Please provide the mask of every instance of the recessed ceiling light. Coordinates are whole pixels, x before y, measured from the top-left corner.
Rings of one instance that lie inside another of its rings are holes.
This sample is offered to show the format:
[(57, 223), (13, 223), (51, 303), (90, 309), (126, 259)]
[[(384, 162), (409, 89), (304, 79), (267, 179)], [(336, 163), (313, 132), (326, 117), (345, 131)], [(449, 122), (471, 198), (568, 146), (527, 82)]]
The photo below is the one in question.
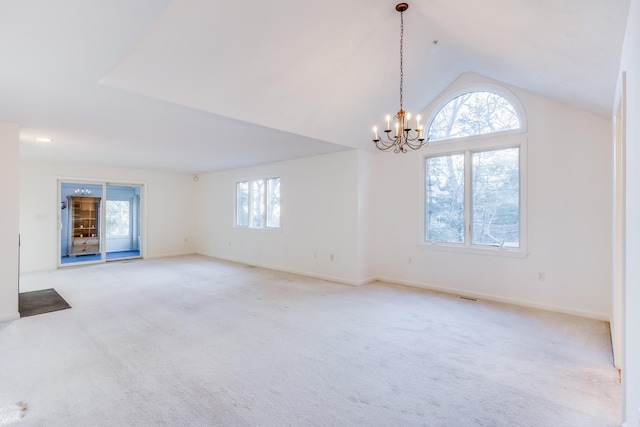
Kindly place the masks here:
[(42, 137), (38, 137), (34, 139), (39, 142), (52, 142), (54, 141), (50, 138)]

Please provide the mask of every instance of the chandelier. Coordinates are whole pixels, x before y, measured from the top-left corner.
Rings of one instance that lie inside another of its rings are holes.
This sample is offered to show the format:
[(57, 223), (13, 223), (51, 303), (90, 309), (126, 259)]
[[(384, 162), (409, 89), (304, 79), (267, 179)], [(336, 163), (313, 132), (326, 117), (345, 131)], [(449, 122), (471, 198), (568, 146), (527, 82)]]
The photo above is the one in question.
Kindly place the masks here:
[(395, 6), (396, 11), (400, 12), (400, 109), (393, 118), (395, 121), (395, 129), (392, 130), (390, 126), (391, 117), (387, 114), (386, 119), (386, 128), (383, 132), (382, 138), (379, 137), (377, 127), (373, 127), (374, 137), (373, 141), (378, 149), (382, 151), (388, 151), (392, 150), (396, 153), (405, 153), (409, 151), (418, 149), (425, 145), (423, 134), (424, 129), (420, 122), (420, 115), (416, 115), (415, 125), (415, 129), (412, 129), (410, 124), (411, 114), (403, 110), (403, 39), (404, 27), (403, 14), (408, 8), (408, 3), (400, 3)]
[(74, 191), (75, 194), (79, 196), (87, 196), (91, 195), (91, 190), (87, 189), (83, 187), (84, 188), (79, 188)]

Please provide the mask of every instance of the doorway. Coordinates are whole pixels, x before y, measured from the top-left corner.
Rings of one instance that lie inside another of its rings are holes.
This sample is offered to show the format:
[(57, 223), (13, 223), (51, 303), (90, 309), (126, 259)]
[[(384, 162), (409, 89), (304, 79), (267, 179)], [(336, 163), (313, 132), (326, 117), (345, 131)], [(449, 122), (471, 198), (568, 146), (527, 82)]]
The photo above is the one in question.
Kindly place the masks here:
[(141, 245), (141, 232), (142, 226), (141, 205), (142, 185), (59, 181), (60, 206), (59, 223), (59, 267), (87, 263), (98, 263), (116, 260), (142, 258)]

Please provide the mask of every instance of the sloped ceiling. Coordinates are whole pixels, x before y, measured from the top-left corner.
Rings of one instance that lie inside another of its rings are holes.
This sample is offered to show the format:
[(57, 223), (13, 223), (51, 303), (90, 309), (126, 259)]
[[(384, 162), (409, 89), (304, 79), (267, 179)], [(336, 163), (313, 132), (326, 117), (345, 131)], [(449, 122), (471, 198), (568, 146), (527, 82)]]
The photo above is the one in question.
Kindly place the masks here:
[[(213, 0), (82, 1), (6, 0), (0, 1), (0, 119), (21, 123), (21, 158), (96, 163), (197, 173), (252, 165), (352, 148), (371, 148), (370, 128), (398, 109), (398, 57), (399, 17), (394, 3), (379, 0), (323, 1), (278, 0), (233, 2)], [(419, 111), (460, 74), (470, 71), (529, 90), (604, 116), (610, 115), (629, 0), (476, 0), (428, 0), (411, 3), (405, 15), (405, 110)], [(54, 143), (40, 144), (33, 141), (42, 134), (54, 138)]]

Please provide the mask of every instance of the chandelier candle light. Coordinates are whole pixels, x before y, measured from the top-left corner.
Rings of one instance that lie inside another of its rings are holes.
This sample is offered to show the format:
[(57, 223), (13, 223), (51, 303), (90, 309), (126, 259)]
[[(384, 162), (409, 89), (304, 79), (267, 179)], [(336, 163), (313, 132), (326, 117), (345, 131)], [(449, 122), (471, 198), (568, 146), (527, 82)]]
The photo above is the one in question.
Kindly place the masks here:
[(373, 141), (378, 149), (382, 151), (388, 151), (392, 150), (396, 153), (404, 153), (421, 148), (424, 144), (425, 140), (423, 136), (424, 127), (420, 123), (420, 115), (417, 115), (415, 120), (416, 128), (412, 129), (410, 124), (411, 114), (403, 110), (403, 39), (404, 27), (403, 14), (408, 8), (408, 3), (398, 3), (395, 8), (400, 14), (400, 109), (393, 118), (395, 121), (395, 129), (392, 136), (391, 122), (391, 118), (388, 114), (386, 117), (386, 129), (382, 138), (379, 137), (377, 127), (373, 127), (374, 137)]

